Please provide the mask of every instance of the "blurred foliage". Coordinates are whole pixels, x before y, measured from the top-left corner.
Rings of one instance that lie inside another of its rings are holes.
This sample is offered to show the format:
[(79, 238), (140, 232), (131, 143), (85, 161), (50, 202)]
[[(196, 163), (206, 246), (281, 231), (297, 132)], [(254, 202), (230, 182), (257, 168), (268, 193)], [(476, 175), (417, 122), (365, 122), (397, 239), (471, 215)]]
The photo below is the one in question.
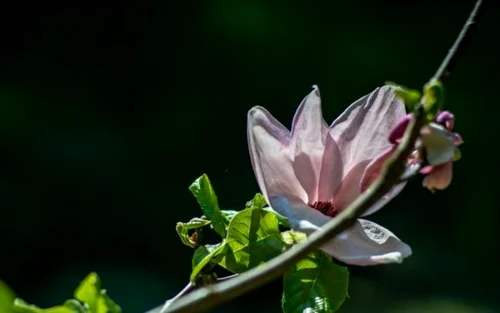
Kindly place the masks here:
[[(254, 105), (264, 105), (279, 120), (291, 120), (295, 108), (314, 83), (320, 86), (324, 113), (328, 123), (354, 101), (389, 79), (410, 86), (421, 86), (433, 74), (461, 27), (475, 1), (247, 1), (111, 1), (104, 6), (99, 1), (67, 2), (55, 1), (30, 3), (11, 1), (0, 10), (0, 70), (0, 134), (3, 170), (0, 176), (0, 278), (12, 287), (21, 298), (46, 308), (72, 295), (67, 294), (88, 272), (97, 271), (106, 281), (106, 285), (125, 312), (137, 312), (159, 304), (179, 292), (192, 270), (192, 252), (176, 239), (175, 224), (199, 215), (199, 208), (186, 187), (201, 173), (207, 173), (218, 190), (218, 204), (224, 208), (237, 208), (258, 191), (248, 155), (246, 139), (246, 112)], [(495, 222), (500, 218), (498, 207), (496, 153), (487, 152), (497, 131), (493, 118), (498, 114), (497, 79), (500, 50), (494, 39), (500, 31), (498, 1), (489, 1), (492, 7), (480, 17), (477, 29), (444, 83), (447, 92), (444, 107), (456, 114), (456, 129), (466, 141), (461, 148), (464, 156), (454, 169), (454, 180), (448, 190), (430, 196), (417, 179), (408, 183), (403, 193), (373, 218), (412, 246), (413, 255), (398, 266), (350, 269), (350, 296), (339, 312), (392, 313), (399, 304), (422, 309), (430, 297), (481, 311), (498, 311), (497, 282), (500, 278), (493, 261), (500, 253)], [(278, 281), (258, 291), (221, 307), (217, 312), (279, 312), (282, 281)]]

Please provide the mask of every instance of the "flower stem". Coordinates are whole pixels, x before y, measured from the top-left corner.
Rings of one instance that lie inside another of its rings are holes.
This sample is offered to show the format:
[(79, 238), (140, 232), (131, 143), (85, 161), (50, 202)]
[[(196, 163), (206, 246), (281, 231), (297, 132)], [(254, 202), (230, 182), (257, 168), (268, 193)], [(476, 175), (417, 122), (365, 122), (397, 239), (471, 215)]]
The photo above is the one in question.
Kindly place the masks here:
[[(319, 230), (311, 234), (307, 240), (286, 251), (282, 254), (271, 260), (264, 266), (257, 267), (240, 274), (236, 277), (200, 288), (183, 297), (179, 293), (175, 302), (171, 302), (161, 313), (181, 313), (205, 311), (215, 306), (244, 294), (274, 280), (287, 272), (289, 268), (312, 252), (318, 249), (336, 235), (351, 226), (359, 216), (363, 215), (372, 205), (388, 192), (400, 179), (405, 170), (405, 161), (413, 149), (414, 145), (424, 121), (423, 106), (419, 104), (414, 113), (415, 118), (409, 124), (403, 138), (396, 151), (387, 163), (378, 179), (350, 205), (335, 218), (331, 220)], [(441, 80), (449, 67), (451, 62), (456, 56), (458, 50), (472, 24), (483, 0), (478, 0), (468, 19), (458, 37), (432, 79)]]

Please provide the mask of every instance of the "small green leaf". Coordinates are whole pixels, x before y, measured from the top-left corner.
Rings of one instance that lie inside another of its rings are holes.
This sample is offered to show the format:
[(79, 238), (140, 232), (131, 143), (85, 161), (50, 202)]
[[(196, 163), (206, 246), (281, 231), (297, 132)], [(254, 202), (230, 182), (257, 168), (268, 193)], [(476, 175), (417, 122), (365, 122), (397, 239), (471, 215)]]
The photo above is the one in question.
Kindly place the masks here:
[(33, 305), (31, 305), (23, 301), (22, 299), (16, 298), (13, 305), (13, 312), (18, 313), (40, 313), (44, 312), (39, 308)]
[(260, 209), (254, 209), (250, 208), (242, 211), (236, 214), (231, 221), (229, 225), (225, 244), (226, 248), (221, 255), (222, 257), (218, 264), (235, 273), (240, 273), (245, 271), (250, 268), (257, 266), (271, 259), (284, 251), (285, 245), (280, 234), (278, 219), (274, 213)]
[(260, 209), (264, 208), (264, 207), (267, 203), (264, 196), (262, 194), (258, 193), (256, 194), (255, 194), (254, 198), (246, 203), (245, 208), (249, 208)]
[(73, 312), (78, 313), (87, 313), (87, 308), (82, 303), (77, 300), (73, 299), (65, 301), (64, 306), (69, 308), (72, 309)]
[(281, 233), (282, 238), (285, 243), (289, 246), (305, 241), (307, 239), (307, 235), (305, 233), (289, 230), (291, 231), (286, 231)]
[(421, 96), (420, 92), (416, 90), (405, 87), (401, 85), (399, 85), (393, 82), (386, 82), (387, 85), (390, 85), (394, 87), (394, 91), (397, 96), (404, 102), (408, 110), (409, 111), (413, 111), (418, 103), (420, 102)]
[(0, 280), (0, 312), (9, 313), (13, 312), (13, 304), (14, 302), (15, 296), (13, 292), (4, 282)]
[(276, 216), (280, 225), (290, 228), (287, 218), (281, 215), (275, 211), (270, 207), (264, 207), (263, 210), (271, 213)]
[(105, 290), (101, 289), (100, 279), (96, 273), (90, 273), (80, 284), (74, 293), (74, 297), (78, 300), (86, 304), (89, 309), (89, 313), (121, 313), (121, 308), (113, 301), (108, 297)]
[(205, 174), (196, 180), (189, 188), (197, 200), (204, 214), (212, 223), (214, 229), (220, 236), (224, 238), (226, 234), (226, 227), (228, 223), (221, 211), (218, 205), (217, 198), (215, 193), (209, 180), (207, 175)]
[(12, 311), (8, 311), (6, 312), (21, 313), (88, 313), (81, 305), (75, 306), (77, 305), (69, 305), (68, 302), (73, 301), (78, 302), (74, 300), (69, 300), (62, 306), (57, 306), (45, 309), (42, 309), (36, 306), (29, 304), (18, 298), (14, 302)]
[(441, 82), (437, 80), (433, 79), (424, 85), (424, 90), (423, 88), (424, 93), (422, 97), (422, 102), (428, 121), (433, 121), (438, 111), (442, 108), (444, 100), (444, 88)]
[(283, 313), (300, 313), (304, 312), (313, 313), (319, 313), (334, 312), (339, 309), (347, 296), (348, 282), (348, 273), (347, 268), (332, 263), (331, 258), (322, 252), (318, 251), (310, 255), (296, 264), (284, 277), (284, 288), (282, 300)]
[(193, 256), (192, 262), (193, 268), (190, 278), (191, 281), (196, 281), (204, 269), (212, 263), (218, 263), (221, 256), (225, 248), (225, 242), (219, 244), (213, 245), (205, 245), (198, 248), (195, 252)]
[(194, 218), (187, 223), (178, 222), (176, 226), (176, 230), (182, 242), (186, 245), (190, 247), (194, 247), (196, 246), (196, 242), (191, 239), (189, 235), (189, 230), (191, 230), (203, 227), (211, 223), (209, 222), (211, 221), (204, 219), (198, 218)]

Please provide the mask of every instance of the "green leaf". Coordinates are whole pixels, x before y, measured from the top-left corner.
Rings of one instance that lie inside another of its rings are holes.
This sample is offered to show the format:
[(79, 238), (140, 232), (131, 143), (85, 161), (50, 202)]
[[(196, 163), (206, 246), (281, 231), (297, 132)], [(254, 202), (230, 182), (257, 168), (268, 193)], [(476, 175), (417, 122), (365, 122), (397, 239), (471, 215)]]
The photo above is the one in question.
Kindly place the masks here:
[(212, 266), (218, 262), (221, 255), (225, 248), (225, 242), (219, 244), (213, 245), (205, 245), (198, 248), (195, 252), (193, 256), (192, 263), (193, 269), (190, 278), (191, 281), (196, 281), (204, 269), (208, 266)]
[(281, 215), (275, 211), (270, 207), (264, 207), (263, 210), (271, 213), (276, 216), (280, 225), (290, 228), (287, 218)]
[(197, 200), (202, 210), (205, 215), (212, 223), (214, 229), (220, 236), (224, 238), (226, 234), (226, 227), (228, 223), (221, 211), (218, 205), (217, 198), (209, 180), (207, 175), (205, 174), (196, 180), (189, 188)]
[(235, 273), (240, 273), (245, 271), (250, 268), (257, 266), (269, 260), (278, 255), (286, 249), (280, 233), (278, 219), (274, 213), (260, 209), (249, 208), (238, 213), (234, 216), (229, 225), (225, 245), (226, 247), (221, 255), (220, 265)]
[(313, 313), (334, 312), (339, 309), (347, 296), (348, 282), (348, 273), (347, 268), (332, 263), (331, 258), (322, 252), (318, 251), (310, 255), (296, 264), (284, 277), (284, 288), (282, 300), (283, 313), (300, 313), (304, 312)]
[(441, 82), (434, 79), (425, 84), (423, 89), (424, 93), (422, 99), (422, 103), (427, 116), (428, 121), (433, 121), (438, 111), (442, 108), (444, 101), (444, 88)]
[(281, 233), (282, 238), (285, 244), (289, 246), (305, 241), (307, 238), (307, 234), (301, 232), (295, 231), (289, 230), (291, 231), (286, 231)]
[(182, 242), (186, 245), (190, 247), (195, 247), (197, 243), (194, 241), (192, 239), (189, 235), (189, 230), (191, 230), (203, 227), (211, 223), (209, 222), (211, 221), (204, 219), (198, 218), (194, 218), (187, 223), (178, 222), (176, 226), (176, 230)]
[(260, 193), (256, 193), (258, 194), (255, 194), (254, 198), (246, 203), (245, 208), (249, 208), (260, 209), (264, 208), (264, 207), (267, 203), (264, 196)]
[(16, 298), (14, 302), (13, 308), (13, 312), (18, 313), (39, 313), (43, 312), (42, 309), (39, 308), (33, 305), (31, 305), (18, 298)]
[(89, 309), (89, 313), (121, 313), (121, 308), (112, 300), (108, 297), (105, 290), (101, 288), (99, 276), (95, 273), (90, 273), (80, 284), (74, 293), (74, 297), (78, 300), (86, 304)]
[(57, 306), (45, 309), (42, 309), (36, 306), (29, 304), (18, 298), (14, 302), (12, 311), (8, 311), (6, 312), (21, 313), (87, 313), (84, 307), (75, 300), (67, 300), (63, 306)]
[(418, 103), (420, 102), (421, 96), (420, 92), (416, 90), (405, 87), (392, 82), (386, 82), (387, 85), (390, 85), (394, 87), (395, 94), (404, 102), (408, 110), (409, 111), (413, 111)]
[(13, 304), (14, 302), (15, 296), (13, 292), (4, 282), (0, 280), (0, 312), (6, 313), (10, 313), (13, 312)]

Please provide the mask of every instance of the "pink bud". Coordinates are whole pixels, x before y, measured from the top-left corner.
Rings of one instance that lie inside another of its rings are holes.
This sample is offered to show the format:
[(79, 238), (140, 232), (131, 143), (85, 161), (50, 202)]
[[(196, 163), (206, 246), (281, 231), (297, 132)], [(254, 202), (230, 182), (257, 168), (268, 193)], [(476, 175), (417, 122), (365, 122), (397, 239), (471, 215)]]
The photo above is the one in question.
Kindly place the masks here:
[(446, 126), (447, 129), (451, 131), (453, 129), (454, 125), (454, 116), (451, 112), (447, 111), (444, 111), (439, 113), (436, 119), (436, 122), (444, 126)]
[(399, 143), (399, 141), (403, 136), (406, 129), (413, 117), (413, 115), (412, 114), (408, 114), (393, 128), (389, 135), (389, 139), (390, 143), (394, 144)]

